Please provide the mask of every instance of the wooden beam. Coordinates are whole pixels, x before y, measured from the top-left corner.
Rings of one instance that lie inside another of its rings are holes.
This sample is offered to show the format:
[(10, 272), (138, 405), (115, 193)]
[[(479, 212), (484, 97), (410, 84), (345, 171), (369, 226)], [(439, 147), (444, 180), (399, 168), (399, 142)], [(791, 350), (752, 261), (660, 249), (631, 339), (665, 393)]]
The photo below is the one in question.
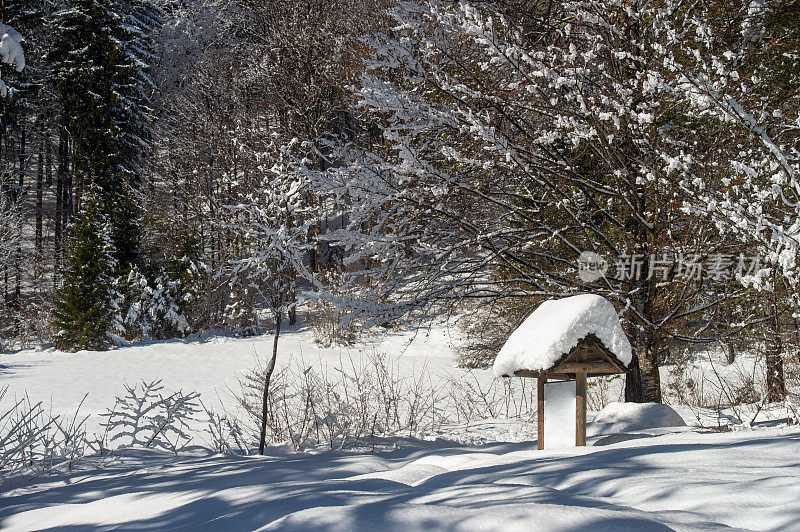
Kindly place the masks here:
[(545, 385), (547, 378), (544, 374), (537, 377), (537, 442), (539, 451), (544, 449), (544, 435), (545, 397), (544, 395), (545, 391)]
[(514, 373), (514, 376), (519, 377), (524, 377), (537, 378), (546, 372), (541, 371), (527, 370), (519, 370)]
[(608, 362), (600, 361), (583, 362), (569, 361), (565, 361), (552, 370), (555, 373), (592, 373), (613, 374), (622, 373), (623, 371), (615, 365)]
[(576, 374), (576, 446), (586, 446), (586, 382), (587, 376), (586, 372), (580, 372)]

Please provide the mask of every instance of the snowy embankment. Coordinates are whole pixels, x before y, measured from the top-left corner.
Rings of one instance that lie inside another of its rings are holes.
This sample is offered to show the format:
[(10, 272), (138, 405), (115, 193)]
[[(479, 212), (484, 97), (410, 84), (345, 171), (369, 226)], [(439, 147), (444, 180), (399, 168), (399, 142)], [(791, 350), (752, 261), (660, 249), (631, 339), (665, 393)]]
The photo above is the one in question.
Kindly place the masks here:
[(714, 530), (732, 527), (756, 530), (800, 529), (800, 431), (796, 428), (774, 428), (730, 433), (681, 433), (628, 441), (604, 447), (538, 451), (529, 443), (421, 450), (406, 449), (376, 454), (323, 453), (272, 457), (189, 456), (176, 458), (154, 453), (130, 452), (121, 462), (94, 475), (76, 475), (66, 480), (13, 490), (0, 497), (0, 528), (7, 530), (49, 529), (59, 527), (94, 527), (222, 529), (311, 530), (577, 530)]

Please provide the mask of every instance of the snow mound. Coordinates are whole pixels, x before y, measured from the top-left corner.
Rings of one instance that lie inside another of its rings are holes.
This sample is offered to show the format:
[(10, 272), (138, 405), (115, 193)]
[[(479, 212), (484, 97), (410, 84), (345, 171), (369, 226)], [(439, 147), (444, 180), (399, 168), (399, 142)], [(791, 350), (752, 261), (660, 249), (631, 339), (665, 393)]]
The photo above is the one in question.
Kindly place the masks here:
[(511, 375), (520, 370), (529, 370), (533, 371), (549, 369), (584, 338), (593, 333), (625, 365), (630, 363), (632, 354), (630, 344), (622, 328), (616, 311), (609, 301), (599, 295), (585, 294), (554, 300), (545, 301), (512, 333), (500, 351), (494, 363), (494, 374), (498, 376)]
[(597, 415), (587, 429), (587, 434), (592, 435), (622, 433), (656, 428), (679, 427), (685, 427), (686, 424), (681, 415), (668, 405), (657, 403), (623, 403), (615, 402), (608, 405)]

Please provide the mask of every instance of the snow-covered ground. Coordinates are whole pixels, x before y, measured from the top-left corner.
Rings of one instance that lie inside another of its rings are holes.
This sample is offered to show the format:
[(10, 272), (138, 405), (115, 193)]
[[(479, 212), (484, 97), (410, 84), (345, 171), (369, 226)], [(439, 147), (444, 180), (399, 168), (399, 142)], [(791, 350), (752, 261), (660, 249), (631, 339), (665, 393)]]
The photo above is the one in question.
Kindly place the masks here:
[[(84, 351), (69, 353), (53, 350), (25, 350), (9, 354), (0, 354), (0, 386), (9, 386), (4, 402), (8, 404), (26, 392), (33, 401), (41, 401), (55, 413), (72, 414), (80, 404), (80, 413), (91, 416), (86, 424), (90, 433), (97, 430), (102, 419), (98, 415), (113, 407), (116, 396), (124, 395), (124, 384), (134, 385), (142, 380), (162, 379), (166, 391), (198, 392), (205, 403), (211, 406), (220, 401), (228, 408), (236, 410), (234, 395), (240, 391), (239, 380), (250, 368), (263, 366), (271, 353), (273, 337), (266, 335), (249, 338), (214, 336), (200, 340), (150, 342), (102, 352)], [(355, 347), (320, 347), (310, 329), (290, 330), (281, 335), (277, 366), (313, 367), (319, 369), (348, 367), (352, 358), (356, 362), (377, 352), (391, 356), (401, 374), (427, 373), (435, 380), (466, 372), (455, 367), (453, 351), (455, 330), (444, 323), (430, 327), (378, 335), (361, 342)], [(484, 385), (495, 379), (489, 370), (475, 370), (470, 378), (476, 378)]]
[[(589, 447), (536, 450), (535, 426), (520, 420), (493, 419), (450, 427), (427, 441), (403, 442), (404, 448), (374, 452), (289, 452), (286, 447), (271, 447), (268, 457), (212, 455), (198, 448), (179, 456), (130, 448), (99, 463), (89, 460), (80, 471), (56, 478), (14, 482), (0, 497), (0, 530), (25, 530), (62, 528), (153, 528), (315, 530), (549, 530), (711, 530), (731, 527), (756, 530), (800, 530), (800, 428), (787, 426), (776, 414), (750, 429), (722, 432), (697, 427), (715, 425), (712, 412), (676, 407), (688, 425), (649, 429), (636, 408), (615, 406), (604, 412), (605, 423), (589, 427)], [(101, 353), (28, 350), (0, 356), (0, 385), (10, 387), (5, 400), (25, 393), (52, 406), (54, 412), (72, 413), (85, 398), (80, 412), (91, 415), (88, 430), (97, 428), (99, 414), (111, 407), (126, 383), (160, 378), (169, 390), (199, 391), (205, 399), (233, 406), (240, 375), (268, 355), (272, 339), (267, 336), (247, 339), (219, 337), (138, 345)], [(428, 372), (436, 382), (467, 376), (453, 365), (453, 345), (458, 339), (456, 331), (441, 325), (406, 333), (393, 332), (363, 341), (354, 349), (318, 347), (309, 330), (289, 331), (281, 340), (279, 363), (323, 368), (342, 367), (342, 361), (380, 351), (391, 355), (401, 373)], [(494, 380), (490, 370), (472, 372), (469, 378), (485, 388)], [(669, 411), (645, 416), (650, 420), (671, 418)], [(746, 369), (749, 358), (736, 363)], [(616, 381), (608, 395), (614, 400)]]
[(152, 453), (130, 452), (122, 461), (95, 475), (75, 475), (71, 479), (16, 489), (0, 496), (0, 528), (7, 530), (38, 530), (65, 527), (233, 530), (524, 530), (716, 530), (734, 528), (756, 530), (799, 530), (800, 522), (800, 429), (787, 427), (727, 433), (691, 432), (636, 439), (605, 446), (539, 451), (530, 443), (485, 445), (476, 447), (409, 449), (373, 454), (328, 453), (265, 457), (202, 456), (168, 457)]

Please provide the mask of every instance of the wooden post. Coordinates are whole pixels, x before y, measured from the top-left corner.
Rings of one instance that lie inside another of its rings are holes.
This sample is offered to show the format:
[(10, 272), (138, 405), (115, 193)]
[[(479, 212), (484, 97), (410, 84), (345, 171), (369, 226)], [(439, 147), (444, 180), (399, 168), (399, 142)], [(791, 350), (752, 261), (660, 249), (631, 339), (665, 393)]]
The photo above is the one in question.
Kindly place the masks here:
[(544, 401), (545, 401), (544, 394), (544, 389), (547, 378), (544, 374), (537, 376), (537, 430), (538, 434), (537, 436), (538, 450), (544, 450), (544, 418), (545, 414)]
[(585, 371), (576, 373), (576, 446), (586, 446), (586, 385), (587, 373)]

